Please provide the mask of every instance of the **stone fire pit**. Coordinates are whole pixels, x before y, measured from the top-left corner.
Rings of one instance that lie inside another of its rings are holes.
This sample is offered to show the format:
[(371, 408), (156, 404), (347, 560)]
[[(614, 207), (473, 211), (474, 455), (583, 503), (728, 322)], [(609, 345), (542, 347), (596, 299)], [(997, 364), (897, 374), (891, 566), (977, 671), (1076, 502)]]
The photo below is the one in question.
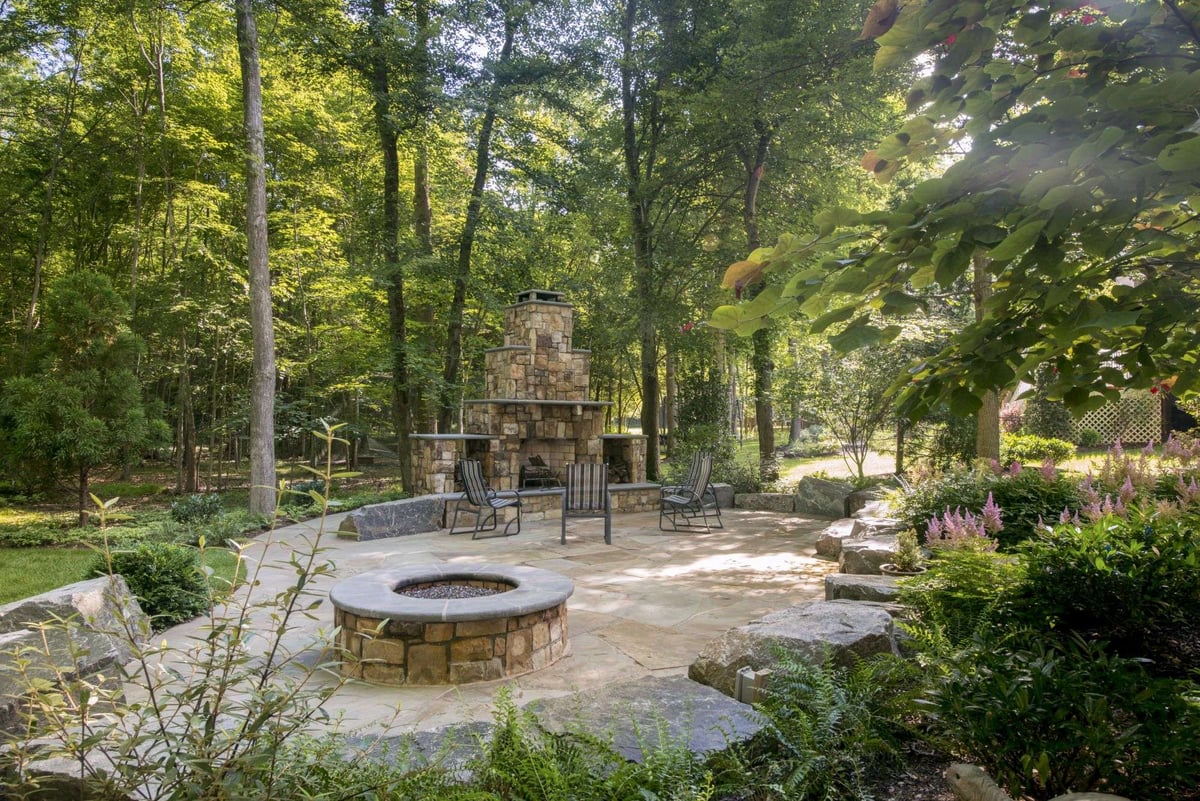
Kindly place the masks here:
[[(339, 627), (338, 644), (348, 656), (342, 663), (343, 674), (382, 684), (458, 684), (504, 678), (538, 670), (560, 659), (567, 647), (566, 599), (573, 593), (574, 583), (565, 576), (537, 568), (496, 564), (435, 564), (374, 570), (340, 581), (329, 593), (335, 608), (335, 624)], [(481, 597), (414, 597), (400, 592), (415, 591), (428, 595), (447, 596), (464, 595), (456, 587), (481, 588), (495, 592)]]

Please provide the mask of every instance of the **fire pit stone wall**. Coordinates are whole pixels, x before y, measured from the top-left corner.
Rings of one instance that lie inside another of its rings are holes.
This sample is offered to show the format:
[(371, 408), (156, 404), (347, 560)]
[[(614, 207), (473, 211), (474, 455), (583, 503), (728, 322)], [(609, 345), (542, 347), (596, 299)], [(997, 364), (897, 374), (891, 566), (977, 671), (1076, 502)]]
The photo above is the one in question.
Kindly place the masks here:
[[(371, 571), (340, 582), (331, 592), (345, 675), (380, 684), (458, 684), (506, 678), (546, 667), (565, 655), (568, 642), (566, 601), (573, 591), (571, 579), (549, 571), (520, 566), (437, 564)], [(429, 586), (440, 583), (453, 583), (499, 590), (497, 594), (474, 598), (440, 599), (415, 598), (397, 593), (396, 589)]]

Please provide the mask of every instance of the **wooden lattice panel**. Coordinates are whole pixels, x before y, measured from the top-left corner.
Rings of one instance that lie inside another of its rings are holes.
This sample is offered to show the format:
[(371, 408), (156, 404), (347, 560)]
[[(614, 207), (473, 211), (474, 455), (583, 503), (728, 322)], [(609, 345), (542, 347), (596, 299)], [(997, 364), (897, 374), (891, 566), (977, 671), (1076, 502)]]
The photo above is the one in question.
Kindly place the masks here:
[(1161, 402), (1159, 396), (1143, 389), (1124, 391), (1120, 400), (1087, 413), (1075, 423), (1075, 435), (1086, 428), (1099, 432), (1101, 444), (1112, 444), (1119, 438), (1123, 444), (1141, 444), (1158, 441), (1161, 436)]

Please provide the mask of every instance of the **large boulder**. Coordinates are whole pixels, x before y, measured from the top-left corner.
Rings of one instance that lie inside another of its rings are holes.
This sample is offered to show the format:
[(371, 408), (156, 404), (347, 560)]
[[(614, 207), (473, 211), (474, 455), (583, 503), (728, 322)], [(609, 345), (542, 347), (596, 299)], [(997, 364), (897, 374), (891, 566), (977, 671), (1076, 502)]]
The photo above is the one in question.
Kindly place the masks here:
[(846, 482), (829, 480), (806, 475), (799, 483), (795, 497), (795, 512), (803, 514), (834, 519), (846, 517), (846, 498), (853, 490), (853, 486)]
[(739, 493), (735, 495), (734, 502), (735, 507), (741, 509), (787, 513), (793, 513), (795, 504), (794, 496), (784, 493)]
[(737, 672), (745, 666), (759, 671), (776, 665), (780, 650), (815, 664), (822, 664), (828, 651), (837, 664), (849, 665), (856, 657), (864, 657), (879, 653), (897, 653), (892, 616), (884, 609), (870, 604), (837, 600), (810, 602), (779, 611), (728, 631), (706, 644), (689, 669), (689, 678), (733, 696)]
[(615, 749), (629, 760), (639, 762), (644, 758), (643, 743), (652, 749), (659, 745), (652, 733), (660, 731), (665, 743), (686, 742), (690, 750), (701, 755), (722, 750), (751, 738), (762, 729), (763, 723), (753, 709), (713, 689), (680, 676), (648, 676), (642, 678), (594, 688), (570, 696), (533, 702), (527, 707), (537, 715), (541, 727), (553, 733), (585, 732), (596, 735), (611, 735)]
[(884, 535), (895, 535), (907, 527), (901, 519), (883, 517), (864, 517), (853, 519), (853, 535), (858, 538), (863, 538)]
[(12, 670), (0, 669), (0, 728), (9, 729), (19, 724), (20, 707), (31, 680), (43, 680), (56, 684), (60, 678), (71, 681), (107, 673), (107, 680), (115, 683), (122, 667), (134, 657), (136, 645), (150, 635), (149, 621), (121, 576), (111, 576), (75, 583), (39, 595), (0, 606), (0, 666), (13, 666), (18, 656), (25, 664), (23, 676)]
[(718, 507), (724, 509), (733, 508), (735, 495), (732, 486), (726, 483), (713, 483), (711, 486), (717, 501)]
[(855, 536), (855, 527), (857, 521), (847, 518), (836, 521), (830, 525), (819, 534), (815, 546), (816, 554), (830, 558), (839, 558), (844, 541), (851, 539)]
[(846, 497), (846, 515), (851, 517), (858, 516), (861, 511), (869, 506), (873, 509), (885, 508), (887, 503), (882, 503), (889, 493), (889, 488), (879, 485), (852, 491)]
[(352, 538), (356, 535), (359, 541), (371, 540), (423, 533), (440, 529), (445, 515), (447, 501), (442, 495), (429, 495), (365, 506), (351, 511), (343, 520), (339, 527), (339, 537)]
[(871, 575), (879, 574), (881, 565), (892, 561), (897, 546), (896, 535), (883, 535), (845, 541), (839, 559), (840, 573)]
[(832, 573), (825, 576), (825, 600), (837, 600), (879, 602), (893, 602), (898, 598), (899, 588), (895, 577), (886, 575), (871, 575)]

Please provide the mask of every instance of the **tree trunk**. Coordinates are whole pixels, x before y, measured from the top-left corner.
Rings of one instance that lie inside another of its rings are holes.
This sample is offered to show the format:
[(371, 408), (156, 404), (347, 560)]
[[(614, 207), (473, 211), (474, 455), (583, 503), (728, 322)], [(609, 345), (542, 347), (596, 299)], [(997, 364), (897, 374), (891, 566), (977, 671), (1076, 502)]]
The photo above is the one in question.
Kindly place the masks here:
[[(799, 394), (795, 392), (793, 387), (793, 393), (790, 400), (789, 419), (789, 437), (788, 444), (793, 445), (799, 440), (802, 430), (801, 407)], [(792, 368), (798, 371), (800, 366), (799, 361), (799, 350), (798, 341), (793, 337), (788, 338), (788, 352)]]
[(88, 526), (89, 522), (88, 506), (89, 496), (88, 485), (89, 475), (89, 469), (85, 466), (79, 467), (78, 486), (78, 500), (79, 522), (80, 527)]
[(412, 427), (412, 392), (410, 382), (404, 278), (399, 249), (400, 222), (399, 215), (399, 169), (398, 136), (392, 115), (389, 64), (386, 54), (386, 29), (389, 23), (388, 3), (384, 0), (371, 0), (369, 24), (373, 41), (368, 76), (373, 97), (373, 110), (383, 158), (383, 215), (382, 248), (387, 295), (392, 359), (393, 416), (402, 486), (406, 493), (413, 493), (413, 483), (410, 438)]
[(659, 99), (655, 92), (645, 118), (639, 120), (633, 70), (633, 45), (638, 6), (637, 0), (626, 0), (622, 24), (622, 56), (620, 67), (624, 158), (627, 200), (632, 227), (634, 249), (636, 305), (638, 309), (638, 336), (640, 347), (640, 376), (642, 400), (641, 414), (642, 432), (646, 438), (647, 448), (646, 460), (647, 480), (657, 481), (659, 473), (660, 451), (658, 418), (659, 406), (657, 307), (657, 284), (654, 273), (654, 252), (651, 215), (651, 201), (646, 195), (647, 186), (654, 174), (655, 149), (652, 142), (644, 153), (638, 138), (640, 128), (655, 136), (658, 130), (657, 117)]
[[(981, 406), (978, 412), (976, 439), (976, 457), (986, 459), (999, 459), (1000, 425), (1000, 401), (997, 387), (984, 393)], [(992, 293), (991, 278), (987, 271), (989, 260), (985, 252), (978, 249), (973, 256), (973, 296), (976, 323), (982, 321), (985, 312), (984, 305)]]
[(250, 418), (250, 511), (262, 515), (274, 514), (276, 494), (274, 433), (275, 362), (270, 273), (268, 261), (267, 210), (263, 116), (257, 33), (252, 0), (236, 0), (237, 39), (242, 80), (245, 142), (247, 256), (249, 265), (250, 313), (253, 341), (253, 371)]
[[(755, 418), (758, 432), (760, 474), (763, 482), (773, 482), (779, 478), (778, 461), (775, 454), (775, 438), (773, 424), (772, 389), (774, 365), (772, 358), (774, 336), (771, 327), (765, 327), (752, 334), (753, 354)], [(757, 197), (773, 132), (771, 126), (757, 119), (754, 124), (757, 137), (753, 151), (743, 159), (747, 175), (743, 201), (743, 220), (748, 250), (752, 252), (762, 246), (757, 216)]]
[(678, 405), (677, 378), (677, 369), (678, 357), (674, 350), (668, 350), (666, 357), (665, 392), (667, 435), (667, 453), (673, 459), (676, 453)]
[(452, 431), (458, 400), (458, 385), (462, 359), (463, 319), (467, 289), (470, 278), (472, 249), (482, 213), (482, 201), (488, 173), (491, 165), (491, 139), (504, 84), (506, 69), (511, 61), (517, 21), (506, 8), (504, 40), (497, 64), (493, 69), (492, 84), (488, 94), (476, 149), (474, 179), (460, 240), (457, 267), (454, 278), (453, 297), (449, 311), (447, 346), (443, 374), (442, 396), (438, 411), (438, 430), (443, 433)]

